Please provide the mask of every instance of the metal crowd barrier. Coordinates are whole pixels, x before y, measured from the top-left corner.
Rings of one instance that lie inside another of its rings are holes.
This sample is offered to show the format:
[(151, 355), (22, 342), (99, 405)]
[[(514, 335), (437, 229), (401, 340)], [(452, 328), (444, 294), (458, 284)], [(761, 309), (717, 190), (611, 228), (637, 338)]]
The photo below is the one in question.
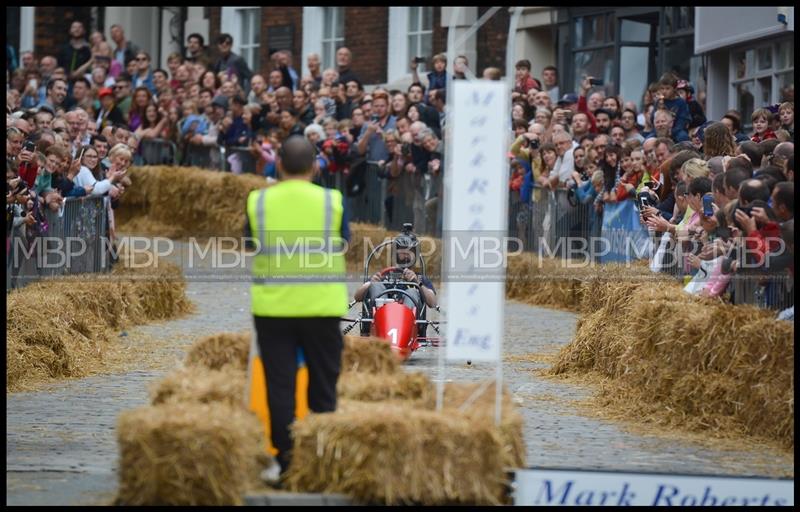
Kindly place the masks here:
[(145, 139), (140, 142), (139, 151), (144, 165), (173, 165), (178, 159), (178, 154), (176, 144), (168, 139), (155, 138), (157, 139)]
[(238, 146), (225, 146), (224, 151), (225, 156), (224, 165), (225, 171), (240, 173), (250, 173), (261, 174), (261, 170), (256, 168), (258, 162), (258, 158), (252, 154), (250, 147)]
[(601, 217), (596, 214), (592, 203), (586, 204), (578, 202), (573, 206), (570, 202), (570, 192), (566, 189), (557, 189), (553, 190), (534, 186), (530, 203), (524, 203), (517, 191), (510, 191), (508, 236), (520, 238), (526, 251), (563, 254), (570, 249), (578, 249), (583, 243), (600, 234)]
[(381, 225), (385, 225), (386, 215), (386, 208), (385, 204), (386, 194), (386, 179), (382, 177), (383, 172), (376, 162), (369, 161), (361, 165), (367, 166), (364, 170), (356, 169), (351, 169), (351, 172), (364, 172), (363, 187), (357, 194), (348, 197), (348, 206), (351, 220)]
[(318, 185), (327, 188), (335, 189), (345, 194), (346, 176), (341, 172), (337, 172), (331, 173), (326, 170), (322, 170), (313, 180), (313, 182)]
[(181, 165), (186, 166), (191, 166), (214, 170), (225, 170), (226, 154), (224, 146), (215, 145), (210, 146), (190, 144), (186, 144), (185, 147)]
[(108, 215), (109, 199), (105, 197), (88, 198), (66, 198), (62, 211), (54, 212), (48, 209), (45, 213), (46, 227), (35, 236), (29, 236), (25, 223), (12, 231), (6, 266), (8, 274), (7, 281), (7, 290), (22, 287), (41, 278), (69, 274), (105, 272), (110, 269), (111, 258), (105, 253), (109, 248), (104, 242), (108, 237)]
[(777, 273), (755, 272), (747, 272), (743, 273), (737, 273), (733, 275), (726, 291), (730, 294), (731, 303), (739, 305), (744, 304), (781, 311), (794, 305), (794, 281), (788, 272)]

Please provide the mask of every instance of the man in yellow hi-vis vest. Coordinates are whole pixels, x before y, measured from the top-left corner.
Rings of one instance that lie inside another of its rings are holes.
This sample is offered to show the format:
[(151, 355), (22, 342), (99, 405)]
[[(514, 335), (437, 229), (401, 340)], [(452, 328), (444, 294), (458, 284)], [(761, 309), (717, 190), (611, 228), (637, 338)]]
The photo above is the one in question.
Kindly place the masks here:
[(342, 194), (336, 190), (323, 188), (311, 183), (315, 173), (315, 149), (303, 136), (291, 136), (282, 144), (277, 165), (282, 180), (269, 188), (251, 191), (247, 201), (247, 233), (257, 245), (252, 267), (251, 306), (266, 383), (266, 396), (272, 445), (276, 450), (282, 474), (289, 468), (291, 443), (289, 428), (295, 417), (298, 352), (304, 358), (308, 373), (308, 408), (314, 412), (330, 412), (336, 409), (336, 384), (340, 371), (343, 342), (339, 319), (348, 311), (348, 294), (345, 282), (345, 265), (344, 250), (349, 231)]

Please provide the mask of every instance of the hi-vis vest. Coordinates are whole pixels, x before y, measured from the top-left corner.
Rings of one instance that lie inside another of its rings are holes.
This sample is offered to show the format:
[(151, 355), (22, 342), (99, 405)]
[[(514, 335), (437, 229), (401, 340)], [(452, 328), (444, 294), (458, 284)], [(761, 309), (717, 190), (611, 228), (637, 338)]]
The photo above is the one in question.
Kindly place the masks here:
[(340, 317), (348, 311), (348, 296), (345, 280), (346, 267), (341, 229), (343, 213), (341, 192), (327, 189), (302, 180), (287, 180), (271, 187), (250, 192), (247, 203), (247, 211), (252, 235), (258, 249), (252, 264), (251, 309), (253, 315), (264, 317)]

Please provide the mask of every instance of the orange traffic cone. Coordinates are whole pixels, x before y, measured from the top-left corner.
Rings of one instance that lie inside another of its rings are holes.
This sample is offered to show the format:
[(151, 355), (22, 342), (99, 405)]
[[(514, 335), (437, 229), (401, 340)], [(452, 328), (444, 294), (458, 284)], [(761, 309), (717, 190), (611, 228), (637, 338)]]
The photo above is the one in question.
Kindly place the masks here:
[[(249, 409), (255, 413), (264, 427), (265, 451), (272, 456), (276, 456), (278, 452), (271, 442), (271, 431), (265, 372), (259, 348), (254, 334), (251, 343), (248, 367), (247, 401)], [(295, 419), (302, 419), (309, 413), (308, 400), (308, 369), (306, 365), (302, 349), (298, 348), (298, 367), (296, 381), (296, 398)]]

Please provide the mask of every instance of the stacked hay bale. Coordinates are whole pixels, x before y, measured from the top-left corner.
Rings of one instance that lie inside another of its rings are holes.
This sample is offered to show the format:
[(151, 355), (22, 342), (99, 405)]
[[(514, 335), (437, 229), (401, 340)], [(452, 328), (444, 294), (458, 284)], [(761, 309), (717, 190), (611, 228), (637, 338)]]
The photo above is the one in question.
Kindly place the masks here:
[(238, 175), (194, 168), (171, 166), (132, 167), (128, 173), (134, 183), (121, 200), (121, 207), (115, 211), (118, 231), (138, 235), (156, 235), (178, 238), (189, 236), (224, 236), (241, 237), (244, 228), (246, 199), (250, 191), (267, 186), (265, 177), (248, 174)]
[(239, 406), (232, 406), (224, 402), (190, 403), (175, 401), (123, 412), (119, 417), (117, 431), (120, 454), (120, 485), (116, 502), (125, 505), (241, 505), (243, 493), (257, 482), (262, 439), (260, 425), (253, 415)]
[[(292, 467), (285, 484), (292, 491), (344, 493), (364, 503), (499, 504), (507, 498), (507, 468), (522, 466), (521, 418), (513, 409), (509, 394), (504, 392), (502, 425), (494, 426), (494, 384), (446, 385), (443, 413), (435, 410), (435, 387), (424, 374), (404, 372), (385, 340), (346, 337), (338, 388), (339, 406), (335, 413), (310, 415), (293, 426), (294, 445)], [(125, 413), (119, 418), (118, 434), (121, 456), (119, 504), (239, 504), (246, 491), (261, 488), (256, 471), (269, 463), (264, 454), (263, 431), (256, 417), (245, 408), (244, 394), (250, 335), (224, 333), (199, 339), (188, 351), (185, 366), (156, 384), (151, 391), (152, 405)]]
[(178, 369), (151, 387), (151, 405), (124, 412), (118, 419), (117, 435), (120, 448), (120, 484), (116, 502), (127, 505), (241, 505), (246, 491), (260, 486), (258, 474), (268, 463), (264, 449), (263, 428), (258, 419), (245, 406), (246, 370), (250, 338), (249, 333), (224, 333), (201, 338), (188, 349), (184, 367)]
[(179, 267), (161, 262), (149, 267), (127, 268), (118, 264), (110, 274), (79, 275), (44, 280), (10, 292), (7, 297), (7, 390), (11, 392), (27, 389), (39, 384), (61, 378), (85, 376), (102, 371), (108, 354), (121, 350), (115, 338), (120, 329), (152, 320), (173, 318), (191, 311), (192, 306), (185, 294), (186, 284)]
[[(662, 425), (709, 432), (719, 436), (738, 435), (753, 436), (774, 441), (788, 449), (794, 446), (793, 368), (793, 323), (775, 321), (773, 313), (748, 306), (734, 306), (685, 294), (679, 286), (609, 285), (599, 308), (583, 315), (574, 341), (562, 350), (552, 374), (596, 372), (611, 379), (600, 395), (605, 406), (625, 417), (647, 418)], [(597, 300), (586, 298), (594, 305)]]
[(543, 258), (531, 252), (510, 257), (507, 270), (506, 285), (506, 297), (539, 306), (552, 307), (574, 312), (593, 310), (605, 299), (605, 291), (614, 292), (617, 285), (630, 285), (648, 282), (658, 286), (662, 284), (670, 284), (673, 280), (664, 274), (653, 274), (645, 264), (641, 262), (628, 265), (622, 264), (591, 264), (551, 258)]
[[(346, 340), (343, 370), (337, 388), (340, 405), (335, 413), (310, 415), (293, 426), (294, 443), (291, 468), (286, 479), (287, 488), (294, 491), (344, 493), (363, 503), (394, 504), (500, 504), (506, 501), (508, 468), (523, 466), (522, 419), (514, 410), (508, 393), (504, 391), (502, 421), (499, 429), (494, 423), (494, 385), (448, 383), (445, 389), (443, 412), (436, 411), (436, 396), (434, 384), (422, 373), (406, 373), (398, 366), (389, 346), (384, 340), (351, 338)], [(354, 354), (364, 355), (363, 360), (393, 362), (388, 364), (347, 364), (348, 360), (363, 359)]]

